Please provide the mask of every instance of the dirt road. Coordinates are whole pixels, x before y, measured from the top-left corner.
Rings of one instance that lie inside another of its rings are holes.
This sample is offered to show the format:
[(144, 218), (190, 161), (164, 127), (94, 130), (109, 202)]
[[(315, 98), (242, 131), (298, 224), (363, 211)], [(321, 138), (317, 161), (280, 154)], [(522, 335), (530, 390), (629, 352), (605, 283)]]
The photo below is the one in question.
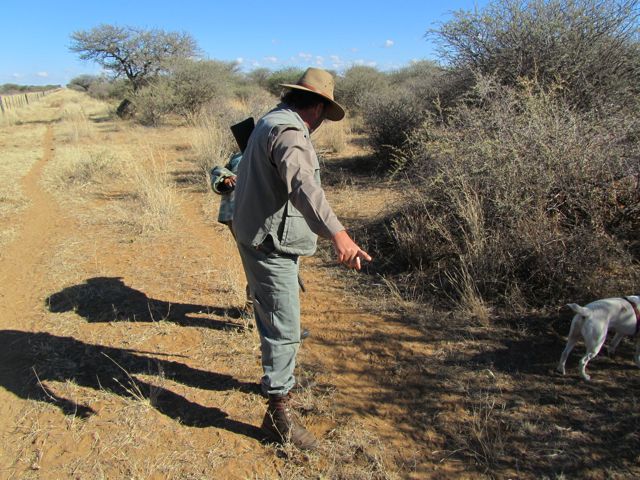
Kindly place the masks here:
[[(380, 353), (362, 342), (374, 331), (381, 337), (391, 334), (383, 318), (363, 311), (356, 293), (347, 289), (320, 260), (305, 261), (303, 272), (309, 292), (303, 295), (303, 321), (313, 334), (303, 347), (299, 375), (311, 385), (297, 396), (307, 424), (324, 440), (320, 454), (307, 457), (291, 451), (282, 453), (262, 440), (258, 429), (265, 406), (256, 386), (260, 375), (258, 339), (250, 320), (239, 315), (243, 278), (235, 248), (227, 231), (215, 223), (216, 199), (192, 184), (179, 181), (194, 174), (185, 152), (183, 131), (144, 132), (124, 129), (97, 116), (88, 118), (90, 133), (79, 139), (70, 135), (64, 114), (47, 125), (41, 138), (40, 157), (18, 181), (27, 206), (6, 217), (16, 234), (2, 249), (0, 260), (2, 299), (0, 306), (0, 406), (3, 478), (208, 478), (223, 470), (226, 478), (271, 478), (303, 472), (374, 471), (380, 476), (395, 474), (397, 458), (417, 458), (421, 447), (395, 424), (393, 403), (377, 379), (385, 375), (385, 365), (378, 361)], [(88, 152), (96, 146), (136, 144), (144, 133), (144, 143), (163, 155), (177, 186), (177, 216), (171, 229), (151, 235), (125, 228), (109, 208), (133, 195), (118, 175), (89, 184), (89, 188), (60, 191), (47, 182), (47, 176), (66, 168), (63, 156), (71, 147)], [(69, 98), (64, 97), (46, 107), (62, 111)], [(5, 128), (30, 128), (28, 123)]]

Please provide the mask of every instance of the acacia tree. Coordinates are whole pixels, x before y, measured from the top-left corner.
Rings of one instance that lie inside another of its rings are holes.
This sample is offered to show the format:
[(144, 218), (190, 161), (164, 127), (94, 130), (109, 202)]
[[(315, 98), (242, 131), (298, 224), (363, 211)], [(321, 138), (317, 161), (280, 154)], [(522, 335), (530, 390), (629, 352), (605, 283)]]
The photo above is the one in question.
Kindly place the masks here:
[(79, 53), (81, 59), (94, 61), (117, 77), (126, 76), (135, 92), (152, 78), (162, 72), (166, 71), (171, 61), (181, 58), (189, 58), (195, 56), (198, 50), (195, 40), (188, 33), (168, 32), (159, 29), (145, 30), (132, 27), (103, 24), (86, 31), (76, 31), (71, 36), (72, 42), (69, 48), (72, 52)]

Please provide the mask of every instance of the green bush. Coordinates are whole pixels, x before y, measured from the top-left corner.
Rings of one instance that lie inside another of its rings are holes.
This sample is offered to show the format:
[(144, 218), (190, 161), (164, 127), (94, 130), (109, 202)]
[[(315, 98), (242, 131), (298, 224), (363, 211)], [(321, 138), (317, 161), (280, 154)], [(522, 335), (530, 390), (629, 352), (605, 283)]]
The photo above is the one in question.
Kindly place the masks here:
[(141, 88), (136, 92), (133, 103), (135, 107), (135, 120), (145, 126), (157, 126), (161, 124), (165, 116), (173, 112), (177, 101), (173, 87), (169, 79), (165, 77), (161, 77)]
[(361, 113), (364, 101), (367, 96), (377, 96), (382, 95), (389, 86), (389, 82), (385, 73), (378, 71), (375, 67), (361, 66), (353, 66), (345, 71), (344, 74), (336, 78), (335, 94), (336, 100), (343, 104), (351, 115)]
[(135, 94), (136, 119), (144, 125), (159, 125), (167, 115), (174, 114), (186, 117), (197, 115), (202, 108), (213, 101), (219, 104), (226, 102), (233, 97), (236, 84), (238, 80), (235, 63), (212, 61), (197, 61), (185, 59), (179, 59), (172, 63), (167, 74), (156, 78), (145, 86), (139, 89)]
[(266, 80), (266, 89), (273, 95), (280, 97), (281, 91), (283, 90), (280, 84), (295, 84), (305, 71), (299, 68), (289, 67), (272, 72)]
[(174, 112), (184, 116), (196, 114), (202, 106), (214, 99), (225, 99), (233, 96), (234, 88), (238, 80), (237, 71), (237, 65), (233, 62), (223, 62), (211, 60), (196, 61), (187, 59), (181, 59), (172, 63), (168, 79), (168, 83), (172, 93), (171, 97), (175, 103), (173, 108)]

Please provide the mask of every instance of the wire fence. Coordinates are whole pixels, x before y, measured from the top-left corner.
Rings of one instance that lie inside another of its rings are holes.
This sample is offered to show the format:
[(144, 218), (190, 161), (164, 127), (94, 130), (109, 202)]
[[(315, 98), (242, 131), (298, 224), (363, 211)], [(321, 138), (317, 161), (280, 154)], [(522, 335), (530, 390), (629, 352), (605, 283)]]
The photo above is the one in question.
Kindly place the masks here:
[(52, 89), (52, 90), (32, 92), (22, 93), (10, 95), (0, 95), (0, 111), (3, 115), (10, 110), (14, 110), (28, 105), (59, 89)]

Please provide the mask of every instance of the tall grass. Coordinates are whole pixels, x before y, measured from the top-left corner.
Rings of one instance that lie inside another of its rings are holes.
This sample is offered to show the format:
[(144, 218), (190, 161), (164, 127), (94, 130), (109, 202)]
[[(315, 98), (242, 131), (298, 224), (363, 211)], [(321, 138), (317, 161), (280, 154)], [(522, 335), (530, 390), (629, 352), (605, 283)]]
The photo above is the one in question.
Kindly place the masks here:
[(213, 166), (219, 165), (223, 166), (227, 163), (231, 154), (237, 150), (237, 146), (233, 137), (228, 127), (216, 115), (204, 112), (199, 115), (192, 117), (190, 121), (192, 128), (192, 134), (190, 140), (194, 153), (194, 159), (198, 170), (202, 172), (203, 179), (206, 179), (209, 172)]
[(136, 222), (141, 228), (143, 232), (155, 232), (169, 229), (179, 210), (178, 196), (175, 185), (171, 178), (167, 159), (159, 152), (147, 147), (143, 160), (131, 162), (128, 172), (128, 179), (132, 183), (136, 209), (140, 211), (136, 216)]
[(346, 118), (339, 122), (327, 121), (323, 122), (322, 126), (313, 134), (313, 143), (315, 147), (319, 152), (323, 152), (340, 154), (346, 149), (347, 143), (347, 139), (350, 133), (350, 126), (349, 119)]

